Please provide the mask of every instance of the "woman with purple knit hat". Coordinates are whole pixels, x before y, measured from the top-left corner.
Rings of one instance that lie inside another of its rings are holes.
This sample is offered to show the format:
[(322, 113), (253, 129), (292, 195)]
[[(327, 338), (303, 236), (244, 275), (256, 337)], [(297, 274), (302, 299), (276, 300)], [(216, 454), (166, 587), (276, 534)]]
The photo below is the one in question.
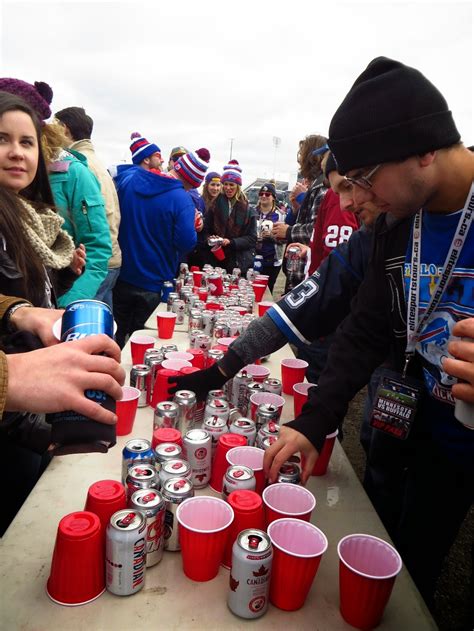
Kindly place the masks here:
[(226, 258), (220, 263), (210, 251), (209, 256), (209, 262), (214, 265), (222, 265), (230, 274), (235, 267), (240, 268), (242, 275), (245, 275), (248, 269), (253, 266), (257, 236), (257, 221), (255, 213), (249, 206), (248, 201), (241, 188), (242, 184), (242, 171), (237, 160), (231, 160), (224, 168), (221, 180), (223, 192), (219, 194), (211, 205), (207, 213), (205, 223), (205, 231), (207, 235), (221, 237)]

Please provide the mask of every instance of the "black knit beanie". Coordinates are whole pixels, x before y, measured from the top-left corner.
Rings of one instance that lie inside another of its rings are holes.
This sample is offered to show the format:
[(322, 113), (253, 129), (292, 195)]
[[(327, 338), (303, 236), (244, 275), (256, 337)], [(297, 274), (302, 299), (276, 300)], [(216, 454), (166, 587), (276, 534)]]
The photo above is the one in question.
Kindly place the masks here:
[(329, 156), (326, 163), (325, 170), (325, 174), (326, 178), (328, 177), (330, 173), (336, 170), (337, 170), (337, 166), (336, 162), (332, 153), (329, 153)]
[(359, 76), (332, 118), (329, 131), (329, 146), (336, 160), (339, 173), (344, 174), (353, 169), (393, 161), (403, 160), (412, 156), (443, 148), (459, 142), (460, 136), (445, 99), (436, 87), (417, 70), (394, 60), (384, 57), (378, 57), (371, 61), (364, 72)]

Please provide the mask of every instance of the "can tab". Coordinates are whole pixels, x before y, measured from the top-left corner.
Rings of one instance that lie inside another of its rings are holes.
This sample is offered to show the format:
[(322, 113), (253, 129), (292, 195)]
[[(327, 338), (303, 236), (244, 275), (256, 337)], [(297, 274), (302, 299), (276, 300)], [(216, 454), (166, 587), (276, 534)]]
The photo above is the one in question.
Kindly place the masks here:
[(262, 540), (262, 538), (256, 535), (250, 535), (248, 538), (248, 543), (249, 549), (253, 550), (257, 550)]
[(141, 498), (143, 503), (146, 504), (155, 499), (156, 495), (157, 494), (152, 493), (148, 493)]
[(134, 519), (137, 513), (131, 512), (117, 522), (117, 526), (124, 528), (130, 525), (130, 524)]
[(173, 485), (174, 490), (179, 490), (183, 488), (186, 484), (186, 480), (183, 479), (178, 481)]

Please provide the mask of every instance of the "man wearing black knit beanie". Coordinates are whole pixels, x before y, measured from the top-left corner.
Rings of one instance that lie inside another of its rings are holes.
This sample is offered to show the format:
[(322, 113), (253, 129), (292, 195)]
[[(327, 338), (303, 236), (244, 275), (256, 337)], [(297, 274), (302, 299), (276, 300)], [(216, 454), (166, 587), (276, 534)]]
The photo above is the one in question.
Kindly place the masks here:
[[(445, 99), (436, 87), (417, 70), (383, 56), (373, 60), (355, 82), (331, 120), (328, 143), (341, 173), (353, 184), (354, 206), (370, 202), (383, 211), (375, 227), (375, 247), (370, 265), (352, 306), (351, 313), (341, 326), (331, 348), (327, 365), (300, 416), (282, 428), (280, 438), (265, 454), (265, 468), (271, 480), (291, 454), (301, 450), (307, 458), (303, 479), (307, 478), (327, 436), (343, 421), (349, 401), (368, 382), (371, 372), (384, 361), (388, 348), (392, 349), (394, 371), (383, 376), (372, 414), (373, 435), (365, 483), (366, 489), (426, 602), (431, 605), (441, 565), (474, 498), (474, 405), (474, 355), (474, 247), (474, 154), (463, 145)], [(386, 472), (392, 462), (404, 463), (405, 478), (390, 479)]]

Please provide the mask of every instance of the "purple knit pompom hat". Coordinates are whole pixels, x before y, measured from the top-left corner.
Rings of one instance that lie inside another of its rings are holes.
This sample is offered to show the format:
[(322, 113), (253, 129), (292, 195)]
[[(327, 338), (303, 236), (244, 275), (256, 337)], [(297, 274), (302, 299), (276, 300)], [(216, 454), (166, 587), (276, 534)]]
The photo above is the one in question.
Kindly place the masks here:
[(31, 84), (19, 79), (11, 78), (0, 78), (0, 90), (13, 94), (22, 98), (38, 115), (40, 119), (44, 121), (50, 117), (52, 113), (50, 106), (52, 100), (53, 94), (52, 88), (46, 83), (37, 81)]

